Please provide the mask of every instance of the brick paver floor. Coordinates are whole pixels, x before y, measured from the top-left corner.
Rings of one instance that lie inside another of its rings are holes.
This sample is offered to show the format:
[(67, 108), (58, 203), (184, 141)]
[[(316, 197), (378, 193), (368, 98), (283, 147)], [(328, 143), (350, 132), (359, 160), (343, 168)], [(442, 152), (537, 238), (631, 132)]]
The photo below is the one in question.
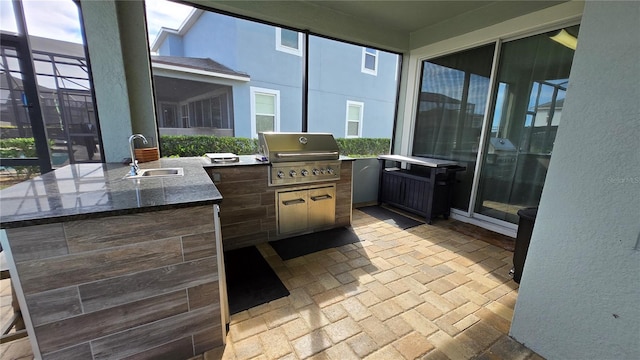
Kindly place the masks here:
[(258, 248), (290, 291), (290, 296), (232, 315), (226, 347), (197, 358), (212, 359), (329, 359), (337, 360), (360, 359), (541, 359), (538, 355), (507, 337), (517, 296), (518, 285), (509, 277), (513, 253), (495, 245), (506, 242), (502, 236), (452, 220), (401, 230), (354, 209), (352, 227), (363, 242), (319, 252), (283, 262), (268, 244), (261, 244)]

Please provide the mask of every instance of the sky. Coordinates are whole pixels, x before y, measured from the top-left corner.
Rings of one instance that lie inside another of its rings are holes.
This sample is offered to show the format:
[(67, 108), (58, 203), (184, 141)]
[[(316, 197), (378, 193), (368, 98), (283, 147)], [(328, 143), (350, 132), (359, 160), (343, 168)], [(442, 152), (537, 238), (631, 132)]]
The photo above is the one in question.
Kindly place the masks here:
[[(70, 0), (23, 0), (25, 16), (29, 33), (33, 35), (78, 43), (82, 43), (77, 6)], [(192, 9), (191, 7), (162, 0), (147, 0), (146, 5), (149, 36), (149, 42), (152, 43), (160, 27), (165, 27), (177, 29)], [(12, 32), (17, 32), (11, 4), (11, 0), (0, 0), (0, 29)]]

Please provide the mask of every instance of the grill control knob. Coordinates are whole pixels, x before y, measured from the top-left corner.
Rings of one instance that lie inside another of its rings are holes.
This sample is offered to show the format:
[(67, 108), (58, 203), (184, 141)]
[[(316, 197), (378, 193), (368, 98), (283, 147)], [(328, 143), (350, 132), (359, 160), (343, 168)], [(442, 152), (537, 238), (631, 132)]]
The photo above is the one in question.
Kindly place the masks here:
[(328, 169), (327, 167), (327, 172), (328, 174), (333, 175), (334, 173), (334, 169), (333, 169), (329, 167)]
[(316, 176), (320, 174), (320, 170), (316, 168), (312, 170), (313, 175), (317, 175)]
[(310, 173), (305, 169), (302, 169), (304, 170), (301, 170), (301, 174), (302, 176), (306, 176)]
[(294, 170), (290, 170), (289, 174), (291, 178), (292, 177), (296, 177), (297, 176), (297, 172)]
[(284, 178), (285, 175), (283, 171), (279, 170), (277, 173), (277, 177), (281, 179)]

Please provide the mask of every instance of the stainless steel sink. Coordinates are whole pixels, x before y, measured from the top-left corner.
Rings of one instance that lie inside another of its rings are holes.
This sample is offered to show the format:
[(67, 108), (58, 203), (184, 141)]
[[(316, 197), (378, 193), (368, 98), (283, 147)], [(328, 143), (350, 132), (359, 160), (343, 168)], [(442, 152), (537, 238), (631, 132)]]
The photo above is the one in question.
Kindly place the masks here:
[(126, 175), (125, 178), (132, 179), (154, 178), (161, 177), (167, 177), (184, 176), (184, 172), (183, 168), (158, 168), (154, 169), (140, 169), (137, 175)]

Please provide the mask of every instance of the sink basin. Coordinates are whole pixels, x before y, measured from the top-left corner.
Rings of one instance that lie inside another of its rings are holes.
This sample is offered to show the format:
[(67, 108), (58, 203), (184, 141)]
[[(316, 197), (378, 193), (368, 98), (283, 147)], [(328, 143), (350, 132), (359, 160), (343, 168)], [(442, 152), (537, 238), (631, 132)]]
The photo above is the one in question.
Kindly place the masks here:
[(157, 168), (155, 169), (140, 169), (137, 175), (133, 176), (129, 175), (126, 175), (125, 178), (136, 179), (148, 178), (167, 177), (183, 176), (184, 172), (183, 168)]
[(181, 168), (163, 168), (159, 169), (144, 169), (140, 171), (139, 176), (145, 177), (156, 176), (166, 176), (171, 175), (182, 176), (183, 174), (183, 169)]

